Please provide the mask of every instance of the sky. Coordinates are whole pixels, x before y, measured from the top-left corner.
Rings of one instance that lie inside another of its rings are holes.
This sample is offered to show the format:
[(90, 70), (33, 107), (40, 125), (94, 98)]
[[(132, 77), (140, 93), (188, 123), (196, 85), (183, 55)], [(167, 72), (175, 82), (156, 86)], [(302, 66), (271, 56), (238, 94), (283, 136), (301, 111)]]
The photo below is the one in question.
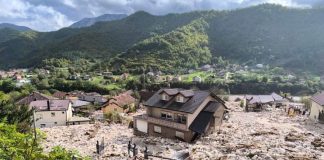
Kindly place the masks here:
[(118, 14), (123, 13), (129, 15), (139, 10), (143, 10), (155, 15), (161, 15), (171, 13), (181, 13), (196, 10), (224, 10), (240, 8), (265, 3), (272, 3), (290, 7), (307, 8), (315, 6), (321, 6), (324, 4), (324, 0), (0, 0), (0, 23), (10, 23), (29, 27), (35, 30), (42, 31), (51, 31), (66, 27), (77, 21), (81, 20), (83, 18), (99, 16), (103, 14)]

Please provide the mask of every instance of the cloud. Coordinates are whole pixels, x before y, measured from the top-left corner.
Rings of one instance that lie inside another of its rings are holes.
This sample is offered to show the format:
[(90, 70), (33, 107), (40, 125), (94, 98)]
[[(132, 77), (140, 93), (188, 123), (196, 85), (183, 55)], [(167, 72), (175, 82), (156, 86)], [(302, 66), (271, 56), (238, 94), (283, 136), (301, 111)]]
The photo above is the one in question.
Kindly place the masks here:
[(55, 30), (66, 26), (72, 23), (72, 21), (67, 18), (67, 16), (55, 10), (53, 7), (39, 4), (40, 5), (34, 5), (28, 2), (21, 0), (0, 0), (0, 22), (14, 23), (14, 24), (27, 26), (31, 28), (36, 30), (43, 31)]
[(139, 10), (143, 10), (156, 15), (161, 15), (169, 13), (181, 13), (196, 10), (208, 10), (212, 9), (219, 10), (240, 8), (265, 3), (272, 3), (292, 7), (309, 7), (320, 4), (324, 0), (0, 0), (0, 22), (6, 22), (29, 26), (34, 29), (43, 31), (54, 30), (70, 25), (71, 23), (87, 17), (93, 17), (108, 13), (112, 14), (117, 13), (122, 13), (131, 14)]

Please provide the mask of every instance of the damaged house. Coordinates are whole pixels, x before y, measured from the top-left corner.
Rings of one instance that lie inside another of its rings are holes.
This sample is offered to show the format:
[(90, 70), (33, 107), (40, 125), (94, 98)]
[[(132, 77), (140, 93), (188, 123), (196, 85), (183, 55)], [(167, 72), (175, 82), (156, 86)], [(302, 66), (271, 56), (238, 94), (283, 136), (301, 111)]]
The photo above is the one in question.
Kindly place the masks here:
[(174, 88), (175, 89), (161, 89), (145, 102), (144, 105), (146, 108), (146, 114), (135, 116), (133, 117), (134, 121), (134, 135), (142, 135), (157, 136), (174, 139), (179, 139), (188, 142), (192, 142), (201, 136), (212, 132), (219, 128), (222, 122), (226, 107), (224, 101), (214, 94), (208, 91), (197, 91)]
[(244, 101), (246, 111), (259, 111), (263, 110), (267, 106), (274, 106), (279, 108), (280, 107), (287, 106), (289, 103), (288, 99), (285, 98), (275, 93), (273, 93), (269, 95), (247, 95), (244, 97), (245, 103)]

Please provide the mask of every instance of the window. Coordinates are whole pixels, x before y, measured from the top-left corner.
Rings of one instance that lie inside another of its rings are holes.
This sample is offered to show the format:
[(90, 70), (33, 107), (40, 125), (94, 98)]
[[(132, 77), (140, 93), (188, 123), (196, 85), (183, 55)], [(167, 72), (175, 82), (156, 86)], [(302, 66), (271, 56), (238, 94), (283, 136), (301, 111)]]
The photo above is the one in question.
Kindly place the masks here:
[(184, 133), (182, 132), (176, 131), (176, 135), (175, 135), (177, 138), (184, 139)]
[(169, 97), (167, 96), (169, 95), (163, 94), (161, 96), (162, 101), (163, 100), (168, 100)]
[(51, 112), (51, 117), (55, 117), (55, 112)]
[(63, 110), (62, 114), (66, 113), (64, 112)]
[(154, 126), (154, 132), (159, 133), (161, 133), (161, 127), (157, 126)]
[(42, 128), (46, 127), (46, 124), (41, 124), (40, 127)]
[(169, 113), (163, 112), (162, 111), (161, 116), (162, 119), (173, 120), (173, 118), (172, 113)]
[(171, 113), (167, 113), (167, 118), (168, 120), (172, 120), (172, 116)]
[(186, 124), (187, 120), (187, 119), (186, 115), (182, 114), (178, 114), (177, 117), (177, 122), (179, 123)]
[(161, 113), (161, 117), (162, 119), (166, 119), (167, 117), (166, 113)]
[(179, 95), (178, 95), (176, 99), (177, 102), (184, 102), (184, 100), (183, 96)]
[(55, 125), (57, 125), (57, 122), (54, 122)]

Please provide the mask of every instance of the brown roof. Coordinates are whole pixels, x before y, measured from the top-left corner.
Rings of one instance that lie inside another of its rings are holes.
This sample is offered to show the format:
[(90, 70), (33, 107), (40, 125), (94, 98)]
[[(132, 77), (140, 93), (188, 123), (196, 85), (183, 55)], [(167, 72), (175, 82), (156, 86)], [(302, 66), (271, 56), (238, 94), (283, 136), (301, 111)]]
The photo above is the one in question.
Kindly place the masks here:
[(57, 99), (57, 98), (50, 96), (37, 92), (32, 92), (31, 94), (21, 99), (17, 102), (16, 103), (16, 104), (21, 105), (29, 105), (32, 101), (39, 100), (50, 100)]
[(122, 106), (128, 105), (134, 103), (135, 103), (136, 99), (133, 97), (132, 97), (130, 93), (133, 93), (128, 91), (126, 92), (121, 94), (117, 96), (115, 96), (108, 101), (108, 102), (103, 105), (106, 106), (113, 103), (119, 106), (120, 107), (124, 107)]
[(49, 111), (48, 108), (48, 101), (50, 106), (50, 111), (64, 111), (68, 109), (70, 102), (71, 104), (70, 100), (38, 100), (36, 101), (32, 101), (29, 106), (36, 109), (38, 111)]
[(178, 89), (162, 89), (164, 90), (160, 93), (164, 93), (163, 92), (171, 96), (174, 95), (178, 94), (179, 90), (178, 92)]
[(311, 97), (311, 101), (312, 100), (322, 106), (324, 105), (324, 92), (319, 92), (321, 93), (315, 94), (315, 95)]
[(67, 94), (66, 92), (58, 91), (57, 91), (53, 94), (54, 95), (52, 96), (60, 99), (64, 99)]
[(192, 90), (182, 90), (184, 91), (180, 91), (180, 95), (181, 94), (185, 97), (190, 97), (194, 95), (194, 91)]

